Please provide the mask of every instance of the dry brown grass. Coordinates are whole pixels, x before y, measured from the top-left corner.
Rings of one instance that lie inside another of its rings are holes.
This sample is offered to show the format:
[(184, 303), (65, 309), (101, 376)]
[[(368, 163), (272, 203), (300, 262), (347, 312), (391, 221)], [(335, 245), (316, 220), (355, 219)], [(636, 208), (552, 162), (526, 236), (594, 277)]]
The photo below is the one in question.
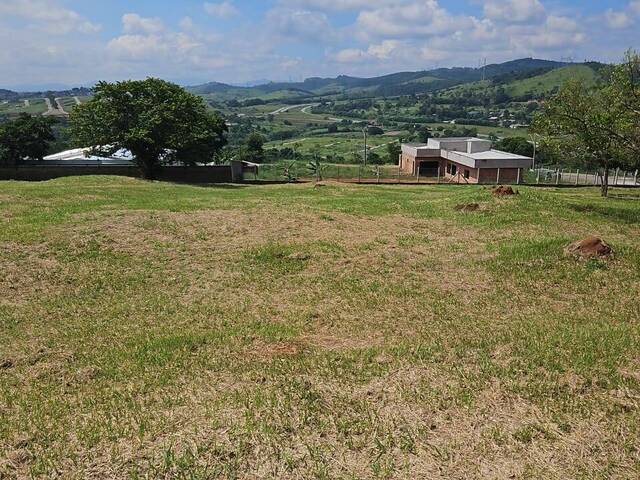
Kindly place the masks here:
[[(635, 478), (639, 467), (637, 333), (631, 319), (637, 310), (637, 253), (629, 239), (639, 238), (637, 225), (618, 230), (616, 223), (600, 222), (598, 230), (623, 253), (604, 265), (575, 262), (563, 256), (564, 237), (593, 229), (594, 219), (572, 222), (549, 215), (551, 224), (521, 221), (516, 228), (489, 224), (494, 219), (508, 222), (515, 202), (529, 202), (528, 192), (505, 200), (465, 198), (443, 202), (437, 213), (418, 217), (412, 210), (427, 202), (419, 191), (410, 207), (402, 206), (402, 195), (393, 198), (403, 207), (382, 215), (318, 208), (307, 199), (283, 209), (259, 192), (251, 205), (239, 210), (203, 209), (186, 212), (119, 208), (107, 192), (105, 208), (70, 215), (65, 221), (46, 227), (37, 241), (5, 241), (0, 258), (0, 314), (8, 315), (0, 335), (0, 420), (0, 477), (145, 478)], [(363, 194), (356, 187), (328, 185), (321, 195)], [(460, 214), (451, 205), (482, 200), (482, 210)], [(540, 247), (535, 239), (556, 242)], [(609, 293), (593, 296), (595, 287)]]

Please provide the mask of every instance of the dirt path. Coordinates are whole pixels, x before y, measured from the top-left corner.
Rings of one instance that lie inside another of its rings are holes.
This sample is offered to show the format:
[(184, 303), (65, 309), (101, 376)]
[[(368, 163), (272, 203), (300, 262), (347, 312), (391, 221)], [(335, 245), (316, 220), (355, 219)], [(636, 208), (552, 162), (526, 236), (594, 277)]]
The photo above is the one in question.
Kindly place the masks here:
[(60, 98), (55, 98), (56, 106), (57, 104), (57, 109), (64, 114), (69, 114), (64, 110), (64, 106)]
[(55, 109), (51, 101), (47, 96), (44, 99), (48, 110), (41, 115), (46, 116), (68, 116), (68, 113), (65, 111), (60, 99), (58, 98), (54, 99), (56, 103)]

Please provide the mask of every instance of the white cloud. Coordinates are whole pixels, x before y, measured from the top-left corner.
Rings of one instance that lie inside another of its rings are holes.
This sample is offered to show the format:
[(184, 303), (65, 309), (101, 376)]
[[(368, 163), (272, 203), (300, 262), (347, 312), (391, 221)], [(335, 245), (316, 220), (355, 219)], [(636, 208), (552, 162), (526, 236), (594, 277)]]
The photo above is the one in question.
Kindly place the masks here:
[[(256, 78), (285, 79), (290, 77), (345, 74), (366, 76), (403, 70), (429, 69), (438, 66), (476, 66), (479, 58), (486, 57), (490, 63), (528, 56), (556, 59), (568, 56), (618, 61), (626, 47), (640, 47), (630, 22), (636, 23), (640, 12), (640, 0), (627, 0), (627, 6), (609, 10), (607, 4), (588, 15), (560, 0), (467, 0), (478, 7), (461, 13), (442, 0), (273, 0), (273, 7), (260, 18), (248, 17), (226, 29), (224, 34), (216, 31), (213, 23), (194, 17), (157, 18), (128, 13), (121, 17), (122, 29), (105, 40), (103, 35), (85, 35), (99, 27), (67, 6), (80, 0), (0, 0), (0, 43), (6, 47), (0, 50), (0, 86), (46, 77), (57, 82), (81, 83), (98, 79), (141, 78), (152, 75), (174, 80), (197, 81), (216, 80), (237, 83)], [(239, 2), (231, 0), (200, 0), (201, 11), (223, 19), (237, 14)]]
[(84, 18), (75, 11), (62, 7), (52, 0), (2, 0), (0, 3), (0, 20), (4, 17), (11, 17), (20, 18), (37, 25), (40, 28), (50, 33), (68, 33), (74, 31), (85, 33), (94, 33), (100, 30), (101, 26), (91, 22)]
[(621, 11), (616, 11), (612, 9), (608, 9), (605, 13), (605, 19), (609, 27), (616, 29), (623, 29), (628, 27), (633, 24), (633, 20), (627, 12)]
[(164, 30), (164, 26), (162, 20), (158, 18), (146, 18), (134, 13), (126, 13), (122, 18), (123, 29), (125, 33), (158, 33)]
[(356, 10), (378, 8), (406, 4), (410, 0), (379, 0), (375, 1), (367, 0), (335, 0), (331, 1), (321, 0), (280, 0), (280, 4), (291, 7), (296, 7), (308, 9), (313, 9), (325, 11), (339, 11)]
[(450, 33), (460, 29), (469, 28), (472, 22), (471, 17), (455, 16), (449, 13), (446, 9), (442, 8), (436, 0), (421, 0), (408, 3), (393, 7), (387, 6), (370, 10), (362, 10), (358, 16), (356, 24), (362, 38), (379, 38), (384, 37), (403, 38), (429, 36), (445, 33)]
[(230, 18), (239, 14), (239, 11), (231, 1), (225, 1), (221, 3), (215, 3), (205, 2), (204, 7), (205, 11), (210, 15), (221, 18)]
[(268, 12), (265, 19), (266, 25), (270, 33), (275, 37), (289, 40), (294, 39), (306, 42), (331, 42), (335, 37), (337, 32), (330, 24), (328, 16), (322, 12), (283, 8), (276, 8)]
[(543, 19), (545, 14), (545, 9), (539, 0), (488, 0), (484, 6), (484, 13), (487, 18), (496, 21), (511, 23), (524, 23)]

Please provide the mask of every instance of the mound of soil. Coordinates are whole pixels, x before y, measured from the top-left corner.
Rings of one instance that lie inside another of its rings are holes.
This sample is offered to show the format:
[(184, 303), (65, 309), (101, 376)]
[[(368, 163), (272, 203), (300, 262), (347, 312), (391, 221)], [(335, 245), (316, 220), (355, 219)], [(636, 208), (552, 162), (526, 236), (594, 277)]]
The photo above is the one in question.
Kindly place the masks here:
[(586, 257), (609, 257), (613, 252), (610, 246), (598, 237), (592, 235), (580, 240), (572, 243), (566, 247), (567, 253)]
[(469, 212), (478, 211), (480, 208), (480, 204), (476, 203), (468, 203), (466, 204), (459, 204), (455, 206), (455, 210), (458, 211), (465, 212)]
[(517, 195), (518, 193), (519, 192), (512, 190), (514, 189), (510, 186), (499, 186), (495, 188), (494, 188), (492, 192), (494, 196), (508, 196)]

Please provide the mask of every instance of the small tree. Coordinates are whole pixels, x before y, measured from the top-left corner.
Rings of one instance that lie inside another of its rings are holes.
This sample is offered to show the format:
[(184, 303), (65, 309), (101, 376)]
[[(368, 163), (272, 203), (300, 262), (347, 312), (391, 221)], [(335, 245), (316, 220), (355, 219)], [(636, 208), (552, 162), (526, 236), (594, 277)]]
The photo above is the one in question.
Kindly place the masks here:
[(266, 140), (262, 135), (256, 132), (252, 132), (247, 138), (245, 142), (245, 147), (243, 155), (245, 157), (242, 159), (255, 163), (263, 163), (265, 156), (263, 147)]
[(399, 161), (399, 157), (401, 154), (401, 147), (399, 142), (392, 142), (387, 145), (387, 151), (388, 163), (393, 164), (397, 164)]
[(49, 117), (32, 117), (26, 114), (21, 114), (18, 118), (0, 126), (0, 165), (14, 166), (24, 159), (27, 158), (34, 160), (42, 160), (48, 151), (51, 142), (55, 141), (55, 137), (52, 129), (52, 125), (55, 121)]
[(374, 151), (370, 151), (368, 154), (368, 163), (372, 165), (383, 165), (384, 163), (384, 159)]
[(612, 105), (610, 92), (604, 89), (589, 89), (582, 82), (570, 81), (561, 88), (558, 93), (547, 102), (542, 110), (534, 119), (533, 131), (544, 136), (543, 142), (548, 145), (554, 144), (561, 150), (567, 150), (577, 155), (587, 167), (598, 166), (602, 171), (602, 196), (606, 197), (608, 193), (609, 169), (623, 151), (624, 139), (619, 132), (620, 123), (623, 116), (620, 110)]
[(318, 155), (314, 155), (314, 158), (308, 163), (307, 167), (311, 175), (315, 177), (317, 182), (322, 181), (322, 172), (324, 168)]
[(209, 111), (201, 98), (189, 93), (177, 85), (157, 79), (150, 78), (143, 81), (127, 81), (115, 83), (99, 82), (95, 88), (93, 99), (75, 108), (70, 119), (72, 132), (77, 143), (84, 146), (93, 146), (97, 153), (109, 155), (123, 148), (131, 151), (144, 178), (153, 178), (157, 166), (174, 161), (185, 164), (210, 163), (226, 142), (227, 125), (220, 117)]
[(426, 125), (424, 125), (417, 130), (417, 137), (420, 143), (427, 143), (429, 139), (433, 137), (432, 132), (430, 128)]

